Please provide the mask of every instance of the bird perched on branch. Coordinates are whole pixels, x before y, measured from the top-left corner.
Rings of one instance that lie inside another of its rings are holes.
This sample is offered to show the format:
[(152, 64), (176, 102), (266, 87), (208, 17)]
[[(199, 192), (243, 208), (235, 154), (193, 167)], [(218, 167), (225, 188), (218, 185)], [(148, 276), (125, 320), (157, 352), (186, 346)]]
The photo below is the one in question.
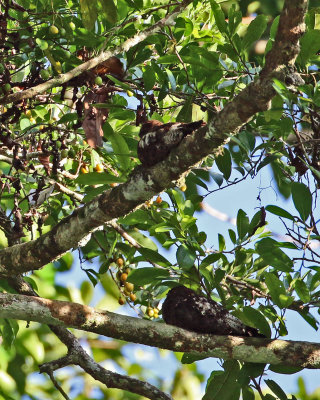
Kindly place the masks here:
[(162, 306), (162, 314), (164, 321), (168, 324), (172, 325), (192, 331), (200, 333), (206, 333), (220, 335), (229, 335), (255, 337), (266, 337), (253, 328), (245, 325), (237, 318), (231, 314), (221, 305), (212, 300), (197, 294), (193, 290), (189, 289), (184, 286), (179, 286), (170, 290)]
[(142, 125), (139, 135), (140, 139), (137, 152), (139, 160), (141, 161), (142, 165), (149, 167), (167, 158), (172, 149), (178, 146), (178, 145), (186, 135), (191, 134), (191, 133), (205, 124), (202, 120), (189, 123), (175, 122), (177, 123), (168, 123), (164, 124), (156, 120), (150, 120)]

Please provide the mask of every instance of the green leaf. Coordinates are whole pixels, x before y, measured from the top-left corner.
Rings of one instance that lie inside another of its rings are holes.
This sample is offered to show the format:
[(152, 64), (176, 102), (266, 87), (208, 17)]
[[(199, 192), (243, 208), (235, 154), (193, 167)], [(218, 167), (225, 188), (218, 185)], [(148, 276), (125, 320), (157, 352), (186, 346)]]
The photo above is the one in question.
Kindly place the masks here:
[(128, 277), (128, 281), (138, 286), (143, 286), (148, 284), (153, 283), (156, 281), (161, 281), (169, 278), (170, 276), (169, 271), (165, 269), (148, 267), (144, 268), (141, 268), (132, 270), (129, 275)]
[(277, 306), (281, 308), (287, 308), (294, 300), (293, 296), (288, 296), (282, 282), (273, 273), (269, 273), (265, 272), (264, 274), (265, 278), (265, 282), (267, 286), (272, 299)]
[(230, 239), (234, 245), (235, 243), (236, 245), (236, 236), (235, 232), (231, 229), (228, 229)]
[(245, 386), (243, 387), (242, 388), (242, 399), (245, 400), (255, 400), (255, 396), (254, 392), (251, 387)]
[(302, 370), (303, 368), (296, 367), (290, 366), (279, 365), (271, 364), (268, 369), (270, 371), (282, 374), (294, 374)]
[(97, 0), (101, 5), (103, 10), (103, 14), (107, 21), (114, 25), (117, 20), (117, 8), (113, 0)]
[(311, 212), (312, 206), (312, 196), (308, 187), (302, 183), (297, 182), (293, 182), (291, 187), (292, 193), (292, 197), (295, 207), (299, 213), (302, 220), (304, 221), (307, 219)]
[(293, 261), (278, 247), (278, 243), (274, 240), (270, 238), (264, 238), (256, 243), (255, 247), (257, 252), (262, 258), (266, 263), (272, 266), (278, 270), (286, 272), (290, 272), (293, 267)]
[(299, 279), (295, 281), (294, 286), (295, 290), (299, 297), (304, 303), (308, 303), (310, 300), (310, 294), (306, 284), (305, 283), (305, 282)]
[(238, 375), (240, 370), (239, 363), (234, 360), (229, 360), (224, 362), (224, 367), (225, 371), (221, 373), (220, 371), (213, 371), (207, 382), (206, 392), (202, 399), (203, 400), (235, 400), (239, 399), (240, 395), (240, 386), (237, 380)]
[(138, 230), (130, 230), (129, 229), (128, 234), (136, 240), (138, 244), (144, 248), (151, 249), (149, 250), (157, 251), (157, 245), (152, 241), (150, 237), (148, 237), (143, 234)]
[(176, 89), (176, 81), (174, 76), (171, 70), (167, 69), (165, 69), (166, 73), (167, 73), (170, 84), (173, 91), (177, 90)]
[(258, 15), (250, 24), (245, 35), (242, 40), (242, 45), (244, 49), (246, 49), (256, 41), (260, 38), (266, 29), (267, 25), (267, 16), (265, 15)]
[(152, 67), (148, 66), (146, 66), (144, 71), (143, 74), (144, 87), (146, 91), (147, 92), (148, 92), (153, 89), (156, 79), (155, 73)]
[[(272, 162), (275, 161), (275, 160), (280, 158), (280, 156), (276, 155), (269, 155), (271, 156), (267, 156), (261, 161), (263, 162), (260, 162), (257, 168), (257, 172), (262, 168)], [(282, 111), (281, 109), (281, 113), (282, 115)]]
[(201, 267), (205, 267), (210, 265), (214, 263), (220, 259), (222, 255), (219, 253), (213, 253), (206, 257), (205, 257), (201, 263)]
[(188, 270), (193, 267), (196, 256), (195, 252), (187, 247), (184, 243), (178, 247), (176, 254), (177, 261), (179, 265), (182, 270)]
[(254, 327), (258, 329), (264, 335), (269, 338), (271, 337), (271, 330), (269, 325), (266, 319), (262, 313), (258, 310), (252, 307), (247, 306), (243, 308), (243, 313), (249, 323), (249, 325)]
[(237, 216), (237, 227), (238, 235), (240, 239), (243, 239), (248, 232), (249, 226), (249, 219), (245, 212), (241, 209), (239, 209)]
[(104, 172), (100, 173), (96, 172), (90, 172), (88, 173), (79, 175), (75, 180), (76, 183), (84, 185), (108, 184), (120, 182), (124, 182), (126, 180), (121, 178), (120, 178), (108, 173)]
[(207, 358), (206, 356), (202, 356), (198, 354), (186, 353), (184, 353), (181, 359), (181, 363), (184, 364), (191, 364), (195, 362), (196, 361), (202, 360)]
[(155, 263), (160, 265), (164, 267), (168, 267), (171, 266), (171, 263), (164, 257), (156, 251), (146, 248), (145, 248), (142, 247), (137, 249), (140, 254), (147, 260)]
[(87, 29), (89, 30), (93, 30), (97, 17), (97, 12), (96, 3), (95, 1), (85, 0), (80, 0), (80, 8), (83, 26)]
[(265, 207), (266, 211), (268, 211), (275, 215), (294, 221), (294, 217), (288, 212), (280, 207), (273, 205), (269, 205)]
[(267, 385), (276, 396), (281, 400), (287, 400), (287, 397), (285, 393), (281, 387), (274, 381), (272, 380), (267, 380), (266, 378), (265, 382)]
[(223, 154), (219, 155), (220, 156), (215, 157), (215, 161), (218, 168), (223, 174), (225, 179), (228, 180), (231, 174), (232, 166), (232, 161), (230, 153), (228, 149), (224, 148)]
[(225, 20), (225, 15), (223, 11), (222, 11), (220, 7), (215, 1), (211, 0), (210, 0), (211, 8), (213, 12), (215, 20), (215, 22), (218, 28), (221, 33), (227, 33), (227, 24)]
[(189, 96), (179, 112), (176, 119), (177, 122), (191, 122), (192, 120), (192, 115), (193, 101), (193, 97), (191, 96)]
[(305, 65), (309, 59), (316, 55), (316, 54), (320, 48), (320, 31), (316, 29), (314, 30), (308, 30), (301, 39), (300, 42), (300, 53), (297, 59), (297, 62), (303, 65)]
[(104, 135), (111, 143), (113, 149), (116, 156), (124, 170), (128, 169), (130, 165), (130, 151), (127, 144), (125, 140), (122, 136), (121, 134), (114, 132), (111, 126), (108, 122), (104, 122), (103, 129)]

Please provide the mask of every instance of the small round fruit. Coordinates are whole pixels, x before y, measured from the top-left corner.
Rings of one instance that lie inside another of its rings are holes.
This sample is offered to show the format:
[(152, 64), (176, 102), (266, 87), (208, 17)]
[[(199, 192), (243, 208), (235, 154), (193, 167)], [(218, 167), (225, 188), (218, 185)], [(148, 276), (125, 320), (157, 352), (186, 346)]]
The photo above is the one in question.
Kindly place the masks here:
[(67, 149), (63, 149), (61, 152), (61, 158), (63, 159), (68, 157), (68, 150)]
[(25, 10), (22, 14), (22, 18), (25, 19), (27, 19), (29, 15), (30, 14), (26, 11)]
[(154, 312), (153, 308), (149, 307), (147, 309), (147, 315), (150, 317), (154, 317)]
[(119, 183), (112, 183), (109, 185), (113, 188), (119, 185), (117, 184)]
[(66, 32), (67, 31), (63, 28), (61, 28), (60, 31), (61, 36), (65, 36)]
[(130, 293), (133, 292), (134, 288), (134, 284), (129, 282), (125, 282), (124, 287), (125, 285), (125, 289)]
[(130, 299), (132, 302), (136, 301), (136, 295), (134, 293), (130, 293)]
[(81, 173), (85, 174), (89, 173), (89, 170), (87, 166), (83, 166), (82, 168), (81, 166)]
[(71, 148), (70, 150), (69, 148), (68, 155), (70, 158), (74, 158), (76, 155), (76, 154), (75, 150)]
[(116, 263), (120, 269), (124, 264), (124, 261), (122, 257), (118, 257), (116, 260)]
[(11, 85), (8, 83), (6, 83), (3, 87), (4, 92), (6, 93), (10, 92), (11, 88)]
[(30, 109), (29, 109), (25, 111), (25, 115), (29, 118), (32, 116), (32, 113)]
[(128, 274), (124, 273), (122, 273), (120, 277), (120, 279), (123, 283), (124, 282), (127, 280), (128, 276)]
[(99, 76), (98, 75), (95, 79), (95, 84), (100, 86), (101, 85), (103, 84), (103, 81), (101, 77)]
[(181, 186), (180, 189), (181, 191), (185, 192), (187, 188), (187, 187), (185, 184)]
[(128, 96), (129, 97), (133, 97), (134, 95), (134, 93), (132, 91), (128, 90), (127, 89), (126, 93)]
[(48, 80), (50, 78), (50, 74), (48, 70), (44, 69), (40, 71), (40, 75), (43, 80)]
[(104, 170), (104, 168), (102, 164), (100, 163), (99, 163), (95, 166), (95, 170), (99, 173), (102, 173)]
[(162, 199), (159, 195), (156, 199), (156, 203), (159, 204), (163, 203), (162, 202)]
[(35, 118), (31, 117), (29, 120), (31, 124), (35, 124), (36, 122)]
[(75, 30), (76, 28), (75, 24), (72, 22), (71, 23), (70, 21), (69, 26), (72, 30)]
[(125, 299), (123, 297), (119, 297), (118, 302), (120, 305), (124, 305), (125, 303)]
[(59, 33), (59, 29), (54, 25), (52, 25), (51, 27), (50, 25), (49, 32), (50, 34), (57, 35)]
[(56, 148), (60, 149), (62, 145), (61, 141), (56, 141)]
[(158, 318), (159, 316), (159, 310), (156, 308), (153, 309), (154, 313), (154, 318)]

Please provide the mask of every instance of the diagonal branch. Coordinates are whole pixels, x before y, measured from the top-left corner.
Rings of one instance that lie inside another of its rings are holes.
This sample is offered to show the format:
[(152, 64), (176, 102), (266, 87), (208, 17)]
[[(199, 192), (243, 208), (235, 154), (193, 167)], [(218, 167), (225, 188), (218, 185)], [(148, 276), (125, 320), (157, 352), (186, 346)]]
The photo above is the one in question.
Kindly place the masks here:
[[(46, 372), (50, 377), (53, 383), (63, 396), (66, 395), (53, 377), (53, 371), (68, 365), (74, 364), (79, 366), (95, 379), (106, 385), (108, 388), (115, 388), (128, 391), (143, 396), (152, 400), (172, 400), (171, 396), (163, 392), (154, 386), (146, 382), (107, 370), (94, 361), (82, 347), (77, 338), (62, 324), (50, 324), (48, 321), (48, 325), (51, 330), (68, 349), (68, 354), (60, 359), (45, 363), (39, 366), (40, 372)], [(19, 276), (9, 279), (10, 286), (23, 295), (15, 295), (22, 299), (31, 299), (42, 300), (24, 280)], [(8, 303), (14, 302), (13, 298), (7, 298), (6, 303), (10, 307)], [(31, 315), (35, 316), (38, 311), (29, 309)], [(32, 302), (27, 302), (32, 308)], [(64, 314), (64, 309), (60, 311)]]
[[(274, 45), (270, 53), (279, 55), (279, 61), (267, 55), (266, 64), (258, 79), (250, 84), (210, 121), (206, 127), (201, 128), (192, 135), (187, 136), (165, 161), (161, 162), (150, 168), (137, 167), (130, 176), (127, 182), (103, 193), (58, 223), (53, 229), (36, 240), (6, 248), (0, 251), (0, 274), (4, 277), (15, 273), (19, 274), (40, 268), (73, 248), (77, 248), (83, 238), (103, 224), (130, 213), (154, 195), (174, 185), (181, 175), (185, 174), (197, 163), (210, 154), (218, 154), (232, 135), (236, 135), (240, 128), (246, 123), (257, 113), (268, 109), (272, 98), (275, 94), (273, 87), (273, 77), (284, 80), (287, 76), (293, 83), (298, 81), (298, 76), (286, 67), (294, 62), (299, 50), (299, 39), (304, 31), (304, 18), (308, 0), (294, 0), (295, 8), (290, 0), (286, 0), (279, 22), (279, 30), (282, 36), (277, 35)], [(294, 27), (292, 21), (296, 24)]]
[(290, 366), (314, 369), (320, 369), (320, 344), (299, 341), (290, 341), (228, 336), (219, 336), (193, 333), (173, 326), (121, 315), (106, 311), (98, 311), (93, 308), (75, 303), (49, 300), (43, 298), (9, 294), (0, 294), (0, 314), (1, 318), (19, 319), (29, 321), (34, 321), (51, 325), (56, 328), (70, 327), (114, 338), (180, 352), (188, 352), (203, 357), (217, 357), (225, 359), (235, 359), (245, 362), (250, 362)]
[(156, 33), (164, 27), (173, 23), (175, 19), (183, 9), (187, 7), (193, 0), (184, 0), (173, 11), (152, 26), (137, 34), (131, 38), (126, 40), (124, 43), (116, 47), (111, 51), (106, 51), (69, 71), (67, 73), (61, 74), (54, 78), (48, 81), (23, 91), (17, 92), (4, 97), (0, 98), (0, 104), (16, 103), (24, 99), (32, 98), (54, 87), (60, 86), (73, 78), (107, 60), (111, 57), (120, 53), (126, 52), (131, 48), (140, 43), (148, 37)]

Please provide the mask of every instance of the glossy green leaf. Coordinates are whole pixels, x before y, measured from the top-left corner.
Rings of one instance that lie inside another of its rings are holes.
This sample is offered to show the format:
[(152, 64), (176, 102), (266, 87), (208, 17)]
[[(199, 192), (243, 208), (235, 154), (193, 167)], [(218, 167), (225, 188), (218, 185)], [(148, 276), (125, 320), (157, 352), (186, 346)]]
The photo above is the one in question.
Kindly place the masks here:
[(272, 273), (266, 273), (265, 271), (264, 275), (266, 284), (273, 301), (278, 307), (283, 308), (287, 308), (294, 301), (294, 297), (293, 296), (289, 296), (286, 291), (282, 282)]
[(216, 25), (221, 33), (226, 33), (227, 31), (227, 24), (225, 20), (225, 15), (223, 11), (221, 10), (220, 5), (218, 5), (215, 1), (211, 0), (210, 1), (211, 6), (214, 16)]
[(145, 268), (141, 268), (135, 269), (131, 271), (128, 277), (128, 281), (138, 286), (142, 286), (153, 283), (156, 281), (161, 281), (169, 278), (170, 276), (169, 271), (165, 269), (147, 267)]
[(176, 255), (177, 261), (179, 265), (182, 270), (188, 270), (193, 267), (196, 257), (196, 255), (194, 251), (189, 248), (184, 244), (183, 244), (178, 247)]
[(289, 272), (293, 269), (293, 262), (290, 257), (289, 257), (278, 247), (278, 243), (274, 240), (270, 238), (264, 238), (256, 243), (256, 251), (262, 258), (266, 263), (272, 266), (280, 271)]
[(248, 322), (250, 322), (250, 326), (252, 326), (256, 328), (269, 339), (271, 336), (271, 330), (269, 325), (266, 319), (262, 313), (258, 310), (252, 307), (246, 306), (247, 307), (243, 307), (243, 313), (245, 317), (246, 317)]
[(294, 286), (295, 290), (299, 297), (304, 303), (308, 303), (310, 300), (310, 293), (307, 286), (305, 282), (299, 279), (295, 281)]
[(242, 41), (243, 48), (246, 49), (256, 41), (260, 38), (266, 29), (267, 25), (267, 17), (264, 15), (258, 15), (249, 25), (246, 33)]
[(215, 161), (219, 170), (223, 173), (225, 179), (228, 180), (231, 174), (232, 166), (232, 162), (230, 153), (228, 149), (224, 148), (223, 154), (220, 155), (215, 158)]
[(265, 382), (267, 385), (271, 390), (279, 399), (280, 400), (286, 400), (288, 399), (284, 391), (283, 390), (275, 381), (266, 379)]
[(136, 250), (147, 260), (160, 265), (164, 267), (168, 267), (171, 266), (171, 263), (163, 256), (156, 251), (146, 248), (141, 247)]
[(249, 228), (249, 219), (245, 212), (241, 209), (238, 211), (237, 218), (237, 229), (239, 238), (242, 239), (245, 237), (248, 232)]
[(205, 394), (201, 400), (235, 400), (239, 399), (240, 395), (240, 384), (236, 381), (240, 371), (239, 364), (236, 360), (230, 360), (224, 362), (224, 366), (225, 372), (219, 373), (221, 371), (214, 371), (209, 378), (208, 381)]
[(148, 66), (146, 66), (144, 71), (143, 74), (144, 87), (146, 91), (147, 92), (148, 92), (153, 89), (153, 87), (156, 81), (156, 78), (155, 73), (152, 67)]
[(315, 57), (317, 52), (320, 48), (320, 31), (316, 29), (314, 30), (308, 30), (303, 36), (300, 41), (300, 53), (297, 60), (299, 63), (304, 64), (310, 59), (312, 59), (312, 57)]
[(310, 190), (307, 186), (302, 183), (298, 182), (294, 182), (291, 187), (292, 193), (292, 197), (295, 207), (299, 213), (302, 220), (304, 221), (307, 219), (311, 212), (312, 208), (312, 196)]
[(76, 183), (84, 185), (108, 184), (120, 182), (122, 182), (125, 180), (105, 172), (100, 173), (96, 172), (90, 172), (88, 173), (79, 175), (75, 180)]
[(273, 205), (269, 205), (265, 207), (266, 211), (267, 211), (273, 214), (284, 218), (289, 219), (293, 221), (294, 219), (294, 217), (287, 211), (280, 207)]

